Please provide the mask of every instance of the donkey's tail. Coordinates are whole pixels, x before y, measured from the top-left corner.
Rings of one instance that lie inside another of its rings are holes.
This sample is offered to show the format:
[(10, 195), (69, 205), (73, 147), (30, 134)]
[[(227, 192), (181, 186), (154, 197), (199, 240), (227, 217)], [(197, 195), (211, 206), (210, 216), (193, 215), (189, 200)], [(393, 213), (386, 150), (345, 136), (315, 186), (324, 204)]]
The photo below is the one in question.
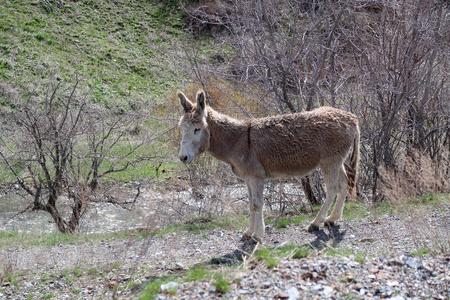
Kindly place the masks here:
[(358, 168), (359, 160), (360, 132), (359, 127), (360, 126), (356, 125), (356, 132), (353, 143), (353, 152), (352, 152), (350, 160), (346, 170), (347, 177), (347, 181), (349, 188), (349, 194), (351, 199), (353, 200), (354, 192), (356, 185), (357, 172)]

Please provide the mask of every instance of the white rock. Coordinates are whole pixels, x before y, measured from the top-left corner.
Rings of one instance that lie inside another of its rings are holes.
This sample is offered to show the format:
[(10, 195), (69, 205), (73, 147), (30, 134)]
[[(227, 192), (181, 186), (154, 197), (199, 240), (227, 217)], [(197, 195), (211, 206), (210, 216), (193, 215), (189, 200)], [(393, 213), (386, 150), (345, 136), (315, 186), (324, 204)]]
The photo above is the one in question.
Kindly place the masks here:
[(169, 282), (165, 284), (162, 284), (161, 287), (161, 291), (164, 292), (168, 290), (176, 290), (178, 288), (178, 284), (179, 283), (171, 281), (173, 282)]
[(332, 294), (333, 290), (333, 288), (329, 286), (324, 286), (323, 292), (326, 296), (330, 296)]
[(290, 300), (296, 300), (298, 299), (300, 294), (299, 294), (298, 290), (294, 287), (291, 287), (288, 291), (289, 298), (287, 299)]

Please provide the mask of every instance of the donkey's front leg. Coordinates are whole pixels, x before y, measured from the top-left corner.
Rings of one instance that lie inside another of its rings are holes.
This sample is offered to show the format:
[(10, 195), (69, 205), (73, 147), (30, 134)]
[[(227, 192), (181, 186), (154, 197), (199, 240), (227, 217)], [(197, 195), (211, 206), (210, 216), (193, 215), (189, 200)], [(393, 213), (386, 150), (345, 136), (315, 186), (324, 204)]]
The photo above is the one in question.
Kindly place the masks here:
[(250, 219), (249, 227), (244, 233), (243, 238), (248, 240), (252, 239), (257, 242), (261, 242), (264, 232), (265, 228), (263, 216), (263, 211), (264, 201), (263, 196), (264, 180), (252, 178), (247, 180), (247, 184), (249, 197)]

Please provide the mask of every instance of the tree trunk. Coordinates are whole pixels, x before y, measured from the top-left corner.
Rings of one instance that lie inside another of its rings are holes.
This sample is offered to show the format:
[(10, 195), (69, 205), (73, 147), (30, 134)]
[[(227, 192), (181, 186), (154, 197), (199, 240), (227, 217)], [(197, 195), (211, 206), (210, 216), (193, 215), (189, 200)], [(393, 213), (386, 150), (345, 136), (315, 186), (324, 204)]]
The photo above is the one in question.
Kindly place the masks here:
[(307, 198), (311, 205), (316, 205), (320, 204), (317, 198), (314, 194), (310, 183), (310, 178), (311, 177), (307, 176), (303, 178), (302, 177), (301, 181), (303, 188), (305, 194)]
[(56, 225), (59, 232), (64, 233), (74, 233), (70, 231), (69, 231), (66, 225), (66, 223), (63, 219), (61, 215), (55, 206), (47, 204), (46, 209), (47, 212), (50, 213), (50, 214), (55, 222)]

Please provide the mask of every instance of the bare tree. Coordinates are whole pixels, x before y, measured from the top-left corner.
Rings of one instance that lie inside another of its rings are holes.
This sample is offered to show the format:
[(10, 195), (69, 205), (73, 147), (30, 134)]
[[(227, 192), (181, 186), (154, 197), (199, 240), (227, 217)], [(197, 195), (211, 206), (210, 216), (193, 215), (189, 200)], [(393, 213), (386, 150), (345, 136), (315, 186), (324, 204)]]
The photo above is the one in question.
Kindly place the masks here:
[[(137, 116), (109, 110), (88, 101), (78, 91), (82, 80), (77, 77), (74, 84), (70, 87), (57, 78), (52, 78), (44, 94), (35, 91), (27, 92), (25, 97), (11, 94), (7, 96), (11, 106), (2, 113), (8, 121), (3, 123), (0, 139), (0, 156), (15, 182), (31, 197), (30, 209), (46, 211), (51, 215), (59, 231), (65, 233), (72, 233), (76, 231), (81, 217), (87, 210), (89, 201), (93, 199), (100, 179), (110, 174), (124, 171), (136, 163), (151, 158), (137, 152), (148, 140), (133, 131), (141, 120)], [(71, 205), (71, 212), (66, 218), (58, 205), (61, 197), (69, 198)]]

